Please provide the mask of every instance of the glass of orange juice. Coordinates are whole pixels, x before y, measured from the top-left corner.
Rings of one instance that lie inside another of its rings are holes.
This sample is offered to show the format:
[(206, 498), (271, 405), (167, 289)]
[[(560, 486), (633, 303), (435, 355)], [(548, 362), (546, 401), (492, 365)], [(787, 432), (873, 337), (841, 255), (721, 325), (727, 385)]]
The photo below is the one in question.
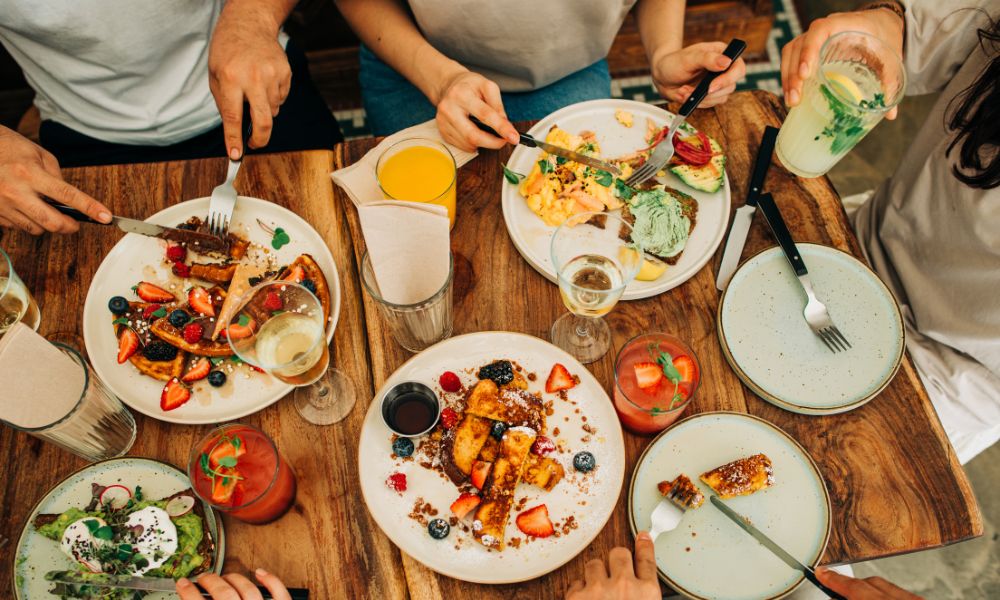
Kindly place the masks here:
[(377, 161), (376, 168), (377, 180), (385, 198), (395, 200), (421, 202), (444, 206), (447, 210), (451, 227), (455, 225), (456, 205), (456, 181), (457, 167), (454, 157), (445, 145), (434, 140), (422, 138), (409, 138), (397, 142), (384, 151)]

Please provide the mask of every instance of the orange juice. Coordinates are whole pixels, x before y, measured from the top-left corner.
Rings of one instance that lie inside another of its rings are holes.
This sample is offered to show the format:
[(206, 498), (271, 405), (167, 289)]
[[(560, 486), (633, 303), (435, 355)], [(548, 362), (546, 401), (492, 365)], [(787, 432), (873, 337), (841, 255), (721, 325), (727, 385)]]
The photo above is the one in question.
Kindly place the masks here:
[(432, 146), (433, 142), (429, 140), (405, 140), (388, 149), (380, 159), (377, 169), (379, 183), (385, 197), (390, 199), (429, 203), (443, 206), (447, 209), (451, 226), (455, 224), (456, 200), (456, 166), (453, 158), (444, 146), (438, 147)]

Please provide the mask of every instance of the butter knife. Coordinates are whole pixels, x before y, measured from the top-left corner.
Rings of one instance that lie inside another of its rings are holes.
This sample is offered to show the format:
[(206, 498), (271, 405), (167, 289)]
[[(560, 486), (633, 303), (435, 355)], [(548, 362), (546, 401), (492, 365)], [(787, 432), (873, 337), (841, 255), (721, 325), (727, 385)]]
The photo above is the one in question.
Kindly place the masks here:
[[(519, 144), (527, 147), (538, 148), (554, 155), (597, 169), (607, 171), (616, 176), (620, 176), (621, 172), (619, 168), (607, 162), (539, 140), (527, 134), (519, 133)], [(469, 118), (480, 130), (497, 137), (501, 137), (495, 130), (474, 116), (469, 114)]]
[(843, 596), (831, 590), (819, 582), (813, 569), (797, 560), (753, 525), (744, 517), (729, 507), (717, 496), (712, 494), (710, 498), (711, 503), (727, 517), (776, 556), (792, 568), (802, 572), (804, 576), (820, 590), (834, 600), (847, 600)]
[[(45, 579), (57, 584), (57, 593), (63, 593), (83, 586), (100, 588), (123, 589), (151, 592), (175, 592), (175, 582), (172, 578), (123, 576), (107, 575), (96, 580), (93, 575), (85, 578), (76, 573), (69, 571), (51, 571), (45, 574)], [(308, 600), (309, 594), (308, 589), (296, 588), (289, 588), (289, 594), (292, 600)], [(265, 600), (274, 599), (267, 589), (258, 585), (257, 588)], [(209, 593), (199, 590), (203, 598), (212, 598)]]
[(743, 251), (749, 229), (756, 211), (758, 197), (762, 191), (767, 172), (771, 163), (773, 150), (778, 131), (776, 127), (766, 126), (755, 161), (745, 204), (737, 209), (728, 235), (716, 281), (716, 288), (721, 291), (727, 287), (737, 267)]

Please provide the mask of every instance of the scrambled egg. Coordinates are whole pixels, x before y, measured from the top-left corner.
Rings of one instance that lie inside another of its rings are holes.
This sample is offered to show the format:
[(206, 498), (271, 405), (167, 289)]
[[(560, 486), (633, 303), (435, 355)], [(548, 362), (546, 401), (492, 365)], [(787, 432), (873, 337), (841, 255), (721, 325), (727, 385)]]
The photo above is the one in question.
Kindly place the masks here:
[(631, 128), (634, 122), (634, 118), (632, 113), (623, 109), (617, 109), (614, 114), (615, 119), (621, 124), (627, 128)]

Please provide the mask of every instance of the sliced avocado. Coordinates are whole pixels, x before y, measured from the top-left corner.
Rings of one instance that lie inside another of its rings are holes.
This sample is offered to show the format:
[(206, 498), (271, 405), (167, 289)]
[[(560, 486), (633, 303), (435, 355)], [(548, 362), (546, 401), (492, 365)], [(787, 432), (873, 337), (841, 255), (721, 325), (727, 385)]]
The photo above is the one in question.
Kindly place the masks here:
[(726, 158), (722, 151), (721, 147), (715, 140), (710, 138), (710, 142), (713, 153), (712, 158), (708, 164), (698, 167), (687, 165), (677, 165), (670, 167), (670, 171), (683, 181), (687, 185), (694, 189), (709, 193), (713, 193), (719, 190), (724, 180)]

